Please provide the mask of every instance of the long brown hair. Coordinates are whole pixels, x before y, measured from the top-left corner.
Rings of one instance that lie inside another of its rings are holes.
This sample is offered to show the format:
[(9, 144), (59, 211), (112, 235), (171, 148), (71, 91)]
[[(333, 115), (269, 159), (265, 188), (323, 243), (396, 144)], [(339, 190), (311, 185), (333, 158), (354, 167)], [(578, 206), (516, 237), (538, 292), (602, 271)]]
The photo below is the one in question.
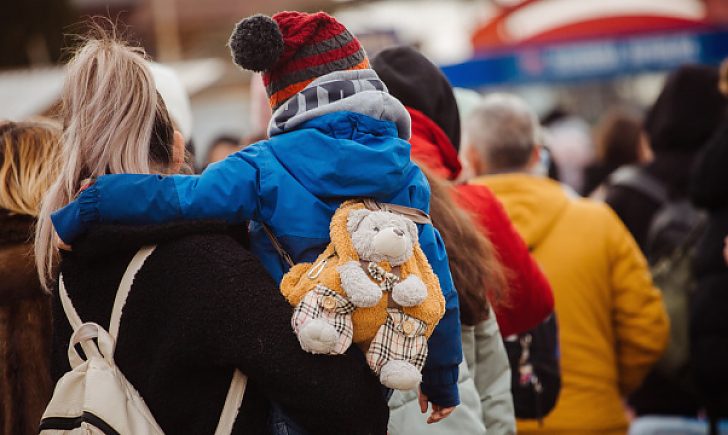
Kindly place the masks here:
[(488, 301), (496, 306), (506, 304), (508, 291), (507, 272), (503, 266), (490, 240), (479, 232), (471, 216), (457, 205), (453, 199), (452, 185), (430, 172), (424, 166), (420, 165), (430, 184), (431, 190), (431, 205), (430, 212), (433, 224), (441, 234), (448, 254), (450, 269), (460, 302), (460, 310), (461, 322), (466, 325), (474, 325), (487, 318), (489, 311)]

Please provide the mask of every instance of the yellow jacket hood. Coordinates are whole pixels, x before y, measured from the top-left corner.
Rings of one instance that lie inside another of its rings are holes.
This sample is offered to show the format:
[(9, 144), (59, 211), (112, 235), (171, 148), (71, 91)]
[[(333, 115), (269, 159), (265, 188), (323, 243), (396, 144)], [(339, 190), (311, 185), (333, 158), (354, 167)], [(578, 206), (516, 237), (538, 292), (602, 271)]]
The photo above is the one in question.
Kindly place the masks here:
[(503, 204), (511, 220), (529, 247), (533, 248), (541, 243), (551, 231), (561, 215), (565, 211), (570, 200), (566, 191), (559, 183), (543, 177), (520, 173), (514, 173), (482, 177), (472, 180), (471, 184), (487, 185)]

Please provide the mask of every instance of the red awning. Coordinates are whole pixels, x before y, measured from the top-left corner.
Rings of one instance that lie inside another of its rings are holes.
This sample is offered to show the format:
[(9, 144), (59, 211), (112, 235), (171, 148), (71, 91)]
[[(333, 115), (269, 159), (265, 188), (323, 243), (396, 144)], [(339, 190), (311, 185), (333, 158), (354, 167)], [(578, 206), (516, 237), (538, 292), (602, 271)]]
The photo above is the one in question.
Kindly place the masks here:
[(667, 1), (639, 0), (527, 0), (511, 8), (506, 8), (497, 16), (476, 30), (472, 38), (474, 48), (476, 52), (491, 51), (526, 44), (622, 36), (652, 32), (695, 29), (709, 25), (705, 5), (702, 0), (673, 0)]

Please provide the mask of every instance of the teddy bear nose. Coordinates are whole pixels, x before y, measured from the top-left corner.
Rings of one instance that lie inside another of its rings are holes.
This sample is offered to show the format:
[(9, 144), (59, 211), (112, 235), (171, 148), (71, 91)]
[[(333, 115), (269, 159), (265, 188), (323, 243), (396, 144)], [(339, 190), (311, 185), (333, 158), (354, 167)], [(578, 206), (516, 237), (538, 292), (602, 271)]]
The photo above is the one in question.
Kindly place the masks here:
[(394, 233), (398, 236), (400, 237), (404, 236), (404, 231), (403, 231), (399, 229), (394, 229)]

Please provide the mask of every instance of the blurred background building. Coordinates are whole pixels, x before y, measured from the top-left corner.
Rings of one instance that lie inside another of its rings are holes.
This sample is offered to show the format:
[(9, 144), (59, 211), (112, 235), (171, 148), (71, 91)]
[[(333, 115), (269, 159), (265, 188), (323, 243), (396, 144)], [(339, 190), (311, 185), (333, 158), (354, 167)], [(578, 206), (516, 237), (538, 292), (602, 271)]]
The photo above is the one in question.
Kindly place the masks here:
[(206, 144), (221, 134), (241, 137), (259, 134), (265, 119), (264, 108), (257, 104), (260, 88), (250, 87), (251, 75), (234, 67), (225, 44), (236, 21), (253, 13), (269, 13), (289, 9), (309, 11), (325, 10), (335, 15), (359, 36), (370, 55), (393, 44), (413, 44), (440, 66), (454, 85), (484, 92), (502, 88), (522, 94), (545, 118), (573, 112), (592, 124), (605, 109), (616, 104), (642, 108), (650, 104), (659, 90), (666, 72), (685, 62), (715, 64), (728, 55), (728, 0), (393, 0), (389, 1), (301, 0), (8, 0), (0, 17), (0, 118), (18, 119), (51, 112), (58, 101), (64, 75), (62, 66), (76, 40), (70, 35), (84, 33), (83, 18), (102, 14), (123, 25), (125, 36), (143, 45), (154, 59), (176, 70), (192, 100), (193, 136), (199, 158), (206, 154)]

